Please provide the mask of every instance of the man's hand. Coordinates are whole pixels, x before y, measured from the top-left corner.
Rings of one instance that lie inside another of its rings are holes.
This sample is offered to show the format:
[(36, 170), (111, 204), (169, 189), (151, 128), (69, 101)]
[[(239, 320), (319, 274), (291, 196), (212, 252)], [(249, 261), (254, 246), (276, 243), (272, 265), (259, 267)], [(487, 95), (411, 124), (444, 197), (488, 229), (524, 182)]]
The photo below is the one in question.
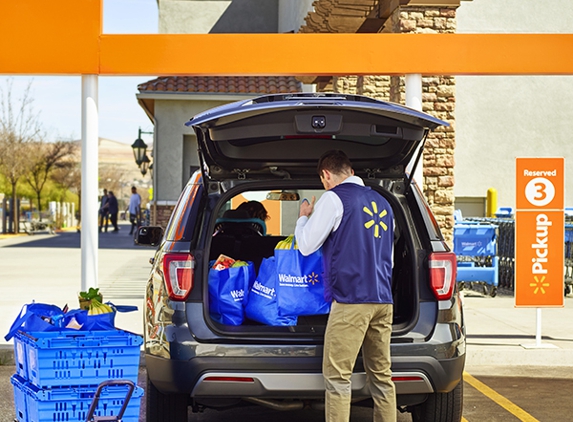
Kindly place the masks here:
[(313, 211), (316, 198), (315, 196), (312, 196), (310, 204), (309, 202), (306, 198), (301, 202), (299, 216), (300, 217), (304, 216), (309, 217)]

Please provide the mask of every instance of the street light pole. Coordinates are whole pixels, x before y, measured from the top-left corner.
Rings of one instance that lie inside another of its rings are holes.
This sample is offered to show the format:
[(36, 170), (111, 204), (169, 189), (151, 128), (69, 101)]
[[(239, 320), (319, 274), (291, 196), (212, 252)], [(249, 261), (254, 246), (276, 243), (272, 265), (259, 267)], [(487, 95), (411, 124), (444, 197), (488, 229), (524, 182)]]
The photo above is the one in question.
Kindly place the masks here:
[[(133, 150), (134, 154), (135, 161), (138, 167), (140, 167), (144, 161), (146, 156), (147, 145), (141, 138), (141, 134), (153, 134), (153, 132), (142, 131), (140, 127), (138, 130), (138, 137), (131, 146)], [(147, 158), (147, 163), (150, 163), (149, 158)], [(147, 171), (147, 168), (144, 170)]]

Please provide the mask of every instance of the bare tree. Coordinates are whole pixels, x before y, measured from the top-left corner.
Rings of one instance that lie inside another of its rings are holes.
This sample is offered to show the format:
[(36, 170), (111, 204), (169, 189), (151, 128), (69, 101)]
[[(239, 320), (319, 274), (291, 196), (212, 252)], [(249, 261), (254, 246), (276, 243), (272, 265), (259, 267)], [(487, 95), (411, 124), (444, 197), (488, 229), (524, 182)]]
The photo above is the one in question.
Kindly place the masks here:
[(57, 141), (52, 143), (36, 142), (32, 143), (30, 158), (30, 170), (25, 176), (25, 180), (35, 192), (38, 203), (38, 209), (40, 221), (42, 220), (41, 195), (45, 185), (49, 178), (50, 174), (59, 164), (63, 164), (65, 159), (75, 152), (76, 148), (75, 144), (71, 142), (61, 141)]
[(116, 193), (119, 199), (119, 194), (124, 183), (125, 170), (119, 166), (115, 166), (103, 164), (99, 164), (98, 168), (99, 176), (99, 188), (101, 189), (105, 188), (109, 191), (110, 190)]
[[(12, 80), (8, 79), (5, 87), (0, 87), (0, 171), (5, 177), (11, 188), (13, 209), (16, 210), (17, 198), (17, 187), (22, 178), (29, 170), (29, 145), (40, 133), (39, 115), (34, 112), (32, 104), (33, 100), (30, 96), (30, 90), (31, 84), (28, 85), (21, 97), (15, 102), (12, 97)], [(14, 233), (19, 232), (19, 213), (13, 212)]]

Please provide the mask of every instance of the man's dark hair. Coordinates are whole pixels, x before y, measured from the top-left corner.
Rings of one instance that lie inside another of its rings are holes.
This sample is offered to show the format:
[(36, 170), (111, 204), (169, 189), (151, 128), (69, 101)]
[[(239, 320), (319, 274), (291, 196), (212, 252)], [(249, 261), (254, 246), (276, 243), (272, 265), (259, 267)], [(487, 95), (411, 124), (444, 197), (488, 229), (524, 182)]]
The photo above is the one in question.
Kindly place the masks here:
[(351, 172), (352, 168), (352, 165), (347, 155), (341, 150), (329, 150), (322, 155), (319, 160), (317, 168), (318, 175), (322, 175), (322, 170), (327, 170), (334, 174), (341, 174)]

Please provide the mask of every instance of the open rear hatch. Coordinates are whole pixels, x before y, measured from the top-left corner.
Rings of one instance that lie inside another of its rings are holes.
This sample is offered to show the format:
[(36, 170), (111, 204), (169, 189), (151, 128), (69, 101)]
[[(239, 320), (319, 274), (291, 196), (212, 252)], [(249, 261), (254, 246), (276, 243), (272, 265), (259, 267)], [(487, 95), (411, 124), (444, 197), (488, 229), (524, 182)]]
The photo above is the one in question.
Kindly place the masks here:
[(410, 162), (418, 147), (430, 130), (447, 123), (426, 114), (403, 106), (354, 95), (314, 93), (271, 95), (233, 103), (196, 115), (186, 124), (193, 127), (196, 133), (206, 181), (239, 178), (307, 178), (310, 174), (315, 175), (317, 159), (326, 151), (332, 149), (344, 150), (352, 162), (357, 175), (364, 177), (404, 177), (406, 165)]
[[(315, 189), (321, 188), (316, 169), (319, 156), (331, 149), (343, 149), (352, 162), (356, 174), (365, 179), (407, 179), (406, 167), (413, 158), (417, 148), (425, 139), (429, 131), (446, 123), (423, 113), (398, 105), (353, 95), (308, 93), (289, 95), (272, 95), (226, 105), (195, 116), (186, 124), (193, 127), (197, 135), (204, 182), (215, 182), (233, 179), (260, 180), (266, 189), (275, 189), (271, 180), (280, 181), (280, 185), (288, 184), (296, 189), (298, 182), (308, 187), (309, 181), (316, 181)], [(409, 226), (402, 212), (396, 212), (397, 231), (402, 235), (396, 242), (396, 248), (401, 248), (401, 252), (395, 254), (395, 278), (410, 282), (408, 286), (396, 286), (396, 294), (405, 298), (396, 300), (395, 330), (405, 332), (417, 318), (417, 288), (411, 285), (416, 278), (415, 253)], [(218, 330), (233, 335), (263, 333), (271, 335), (321, 335), (325, 327), (327, 315), (300, 318), (296, 327), (267, 327), (247, 322), (239, 327), (228, 327), (217, 325)], [(214, 237), (210, 254), (212, 260), (221, 253), (227, 253), (240, 242), (247, 244), (257, 239), (233, 239), (227, 243)], [(252, 252), (261, 245), (250, 246), (243, 253)], [(269, 257), (275, 245), (266, 245)], [(269, 243), (272, 237), (266, 236), (263, 243)], [(389, 202), (399, 203), (397, 199)]]

